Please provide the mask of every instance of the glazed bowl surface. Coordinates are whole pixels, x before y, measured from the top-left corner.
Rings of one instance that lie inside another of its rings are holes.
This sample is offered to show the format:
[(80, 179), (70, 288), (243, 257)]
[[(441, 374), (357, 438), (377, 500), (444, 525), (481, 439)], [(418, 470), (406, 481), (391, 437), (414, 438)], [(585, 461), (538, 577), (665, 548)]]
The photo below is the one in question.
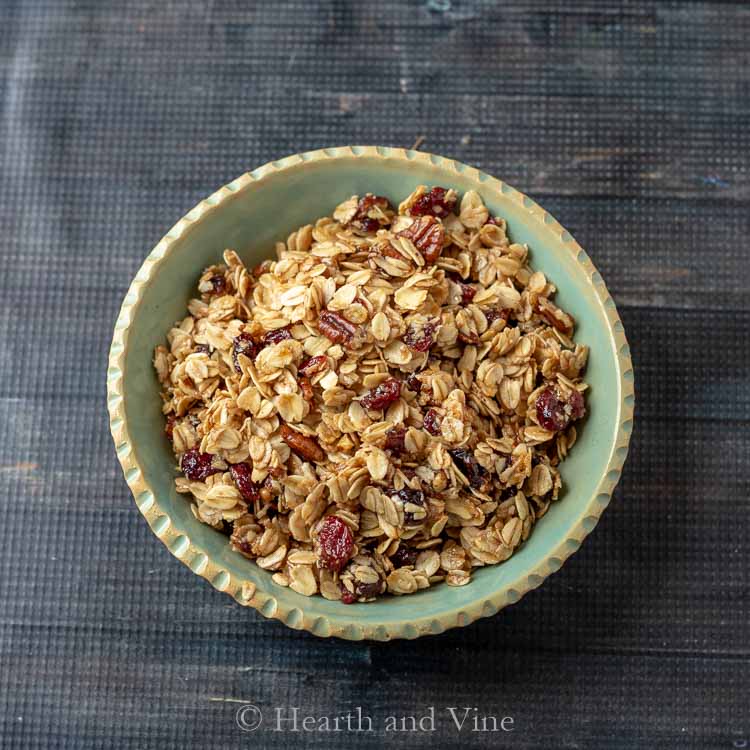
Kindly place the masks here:
[[(137, 505), (158, 538), (189, 568), (240, 602), (297, 629), (355, 640), (412, 638), (468, 624), (512, 604), (562, 566), (596, 524), (611, 497), (626, 457), (633, 423), (634, 383), (629, 347), (613, 300), (587, 254), (558, 222), (533, 201), (505, 183), (468, 166), (440, 156), (394, 148), (357, 146), (325, 149), (286, 157), (240, 176), (201, 202), (173, 227), (148, 256), (132, 282), (115, 325), (107, 374), (110, 423), (118, 457)], [(492, 214), (506, 218), (511, 241), (529, 244), (531, 266), (542, 271), (558, 287), (557, 302), (577, 320), (575, 339), (591, 348), (586, 374), (588, 415), (570, 455), (561, 466), (565, 490), (535, 527), (527, 542), (505, 563), (473, 570), (471, 583), (462, 587), (436, 586), (406, 597), (385, 596), (374, 602), (347, 605), (317, 596), (306, 597), (273, 583), (270, 574), (230, 549), (227, 537), (194, 519), (188, 500), (174, 490), (175, 460), (164, 431), (158, 382), (152, 366), (153, 347), (164, 342), (169, 327), (183, 316), (202, 268), (220, 261), (224, 248), (235, 249), (249, 267), (272, 255), (274, 242), (285, 239), (294, 229), (332, 212), (337, 204), (354, 194), (372, 193), (388, 196), (395, 205), (420, 184), (451, 187), (461, 193), (472, 188), (479, 192)]]

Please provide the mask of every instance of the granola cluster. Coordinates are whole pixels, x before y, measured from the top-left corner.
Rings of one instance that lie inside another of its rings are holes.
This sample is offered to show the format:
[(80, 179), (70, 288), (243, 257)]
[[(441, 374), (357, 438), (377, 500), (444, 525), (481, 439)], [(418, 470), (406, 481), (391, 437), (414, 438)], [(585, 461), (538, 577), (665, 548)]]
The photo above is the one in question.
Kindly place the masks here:
[(273, 574), (273, 581), (301, 593), (349, 603), (370, 600), (385, 593), (409, 594), (443, 581), (455, 587), (469, 583), (473, 568), (504, 562), (519, 547), (561, 491), (559, 465), (577, 438), (574, 422), (584, 415), (586, 347), (572, 342), (574, 320), (552, 301), (556, 287), (529, 264), (527, 247), (510, 241), (503, 218), (493, 217), (474, 190), (459, 198), (452, 189), (419, 187), (397, 209), (383, 196), (352, 197), (313, 225), (303, 226), (275, 246), (277, 259), (248, 270), (234, 250), (224, 252), (224, 263), (204, 270), (186, 317), (168, 332), (168, 345), (156, 348), (154, 364), (163, 389), (166, 430), (181, 468), (176, 490), (189, 496), (197, 519), (229, 534), (232, 548)]

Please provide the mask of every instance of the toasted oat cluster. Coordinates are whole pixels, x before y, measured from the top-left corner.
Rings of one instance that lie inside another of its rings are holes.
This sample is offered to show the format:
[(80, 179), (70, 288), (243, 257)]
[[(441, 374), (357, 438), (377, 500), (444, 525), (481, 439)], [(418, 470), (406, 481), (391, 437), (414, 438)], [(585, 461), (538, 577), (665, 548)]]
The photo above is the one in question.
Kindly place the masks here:
[(409, 594), (443, 581), (452, 587), (468, 584), (473, 568), (504, 562), (524, 541), (562, 489), (559, 465), (577, 438), (574, 423), (584, 415), (586, 347), (573, 342), (574, 319), (553, 303), (554, 285), (529, 265), (528, 247), (510, 241), (503, 218), (491, 216), (479, 195), (471, 190), (459, 198), (452, 189), (420, 187), (395, 209), (387, 198), (370, 194), (345, 200), (330, 216), (298, 229), (276, 247), (276, 258), (249, 270), (233, 250), (224, 252), (224, 263), (204, 270), (186, 317), (168, 332), (168, 345), (156, 347), (154, 364), (163, 388), (166, 429), (181, 468), (176, 490), (189, 496), (197, 519), (230, 535), (231, 548), (273, 573), (273, 580), (298, 592), (348, 603), (370, 601), (383, 594)]

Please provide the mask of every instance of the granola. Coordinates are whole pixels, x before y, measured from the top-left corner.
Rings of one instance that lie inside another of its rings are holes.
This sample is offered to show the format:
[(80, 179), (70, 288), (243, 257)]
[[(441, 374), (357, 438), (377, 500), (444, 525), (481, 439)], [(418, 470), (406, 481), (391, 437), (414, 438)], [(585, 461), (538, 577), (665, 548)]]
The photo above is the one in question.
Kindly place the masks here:
[(198, 281), (198, 295), (188, 303), (188, 315), (168, 332), (168, 346), (156, 347), (154, 363), (163, 391), (166, 428), (181, 470), (175, 488), (190, 497), (192, 510), (198, 520), (228, 534), (232, 548), (273, 574), (273, 581), (308, 596), (316, 594), (342, 602), (370, 601), (385, 593), (406, 595), (442, 582), (455, 587), (468, 584), (474, 568), (503, 562), (516, 551), (561, 492), (560, 464), (577, 439), (575, 422), (584, 415), (586, 347), (573, 341), (574, 319), (553, 302), (555, 285), (529, 265), (529, 248), (509, 240), (505, 220), (491, 215), (478, 193), (419, 186), (396, 210), (387, 198), (373, 195), (353, 196), (315, 224), (304, 226), (276, 245), (276, 259), (249, 270), (233, 250), (225, 250), (224, 263), (207, 268)]

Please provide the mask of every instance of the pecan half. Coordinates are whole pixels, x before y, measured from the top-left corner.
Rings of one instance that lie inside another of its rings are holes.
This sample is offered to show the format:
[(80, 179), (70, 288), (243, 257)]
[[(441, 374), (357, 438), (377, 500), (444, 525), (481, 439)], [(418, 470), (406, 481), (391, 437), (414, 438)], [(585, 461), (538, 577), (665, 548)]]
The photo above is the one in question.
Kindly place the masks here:
[(315, 439), (298, 432), (285, 424), (281, 424), (279, 430), (281, 437), (298, 456), (308, 461), (321, 462), (325, 460), (325, 453), (318, 444)]
[(416, 218), (410, 226), (398, 233), (398, 236), (411, 240), (422, 255), (427, 263), (435, 263), (441, 254), (445, 238), (445, 230), (441, 223), (433, 216), (426, 215)]
[(359, 335), (359, 327), (345, 319), (345, 318), (337, 313), (325, 309), (320, 315), (318, 321), (318, 327), (320, 332), (334, 343), (338, 343), (346, 345), (358, 343)]

